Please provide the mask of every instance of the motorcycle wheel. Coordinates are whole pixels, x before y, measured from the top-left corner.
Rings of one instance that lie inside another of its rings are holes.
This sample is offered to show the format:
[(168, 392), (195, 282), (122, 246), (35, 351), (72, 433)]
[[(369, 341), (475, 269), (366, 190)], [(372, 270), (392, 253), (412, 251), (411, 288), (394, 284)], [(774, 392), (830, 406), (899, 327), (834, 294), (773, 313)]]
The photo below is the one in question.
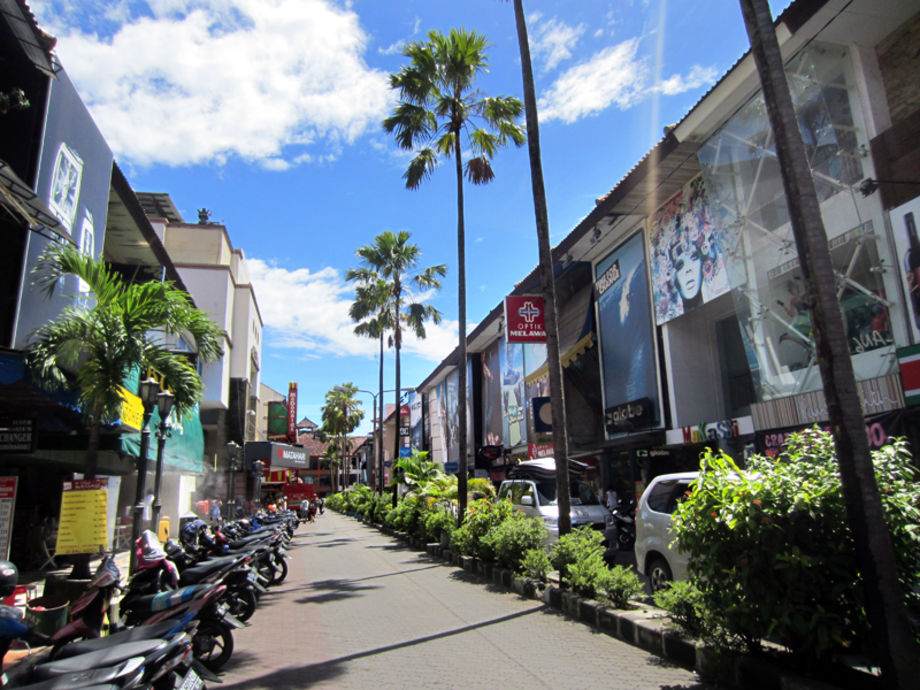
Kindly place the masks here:
[(620, 550), (628, 550), (632, 549), (634, 544), (634, 540), (632, 536), (624, 530), (618, 533), (618, 546)]
[(232, 591), (228, 591), (226, 601), (229, 606), (231, 614), (244, 623), (251, 618), (255, 611), (257, 606), (257, 600), (254, 592), (248, 588), (240, 588)]
[(276, 565), (277, 571), (277, 575), (275, 579), (272, 584), (279, 584), (284, 581), (288, 574), (288, 566), (284, 557), (280, 557)]
[(266, 586), (271, 586), (275, 584), (278, 573), (278, 570), (274, 564), (274, 563), (263, 560), (257, 564), (256, 569), (259, 574), (267, 581)]
[(200, 621), (193, 638), (193, 654), (205, 667), (214, 672), (219, 671), (226, 663), (232, 654), (234, 645), (231, 629), (218, 621), (205, 619)]

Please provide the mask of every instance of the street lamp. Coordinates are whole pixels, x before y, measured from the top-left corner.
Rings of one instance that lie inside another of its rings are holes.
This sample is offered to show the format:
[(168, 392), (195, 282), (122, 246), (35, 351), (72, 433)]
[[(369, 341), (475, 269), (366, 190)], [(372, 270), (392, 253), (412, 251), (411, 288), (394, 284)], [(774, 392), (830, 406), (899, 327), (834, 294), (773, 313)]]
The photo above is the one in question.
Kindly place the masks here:
[(136, 492), (132, 531), (132, 539), (129, 566), (129, 572), (133, 573), (136, 569), (137, 559), (135, 544), (141, 535), (143, 515), (150, 431), (149, 426), (149, 421), (156, 403), (159, 389), (159, 383), (149, 375), (148, 378), (139, 383), (138, 390), (143, 409)]
[(154, 500), (152, 510), (152, 524), (159, 532), (159, 520), (161, 509), (161, 486), (164, 449), (168, 428), (167, 420), (175, 402), (175, 396), (167, 390), (163, 390), (157, 396), (157, 407), (160, 420), (157, 429), (157, 453), (154, 489)]
[(226, 444), (226, 448), (228, 461), (228, 478), (227, 515), (230, 517), (236, 517), (232, 509), (234, 498), (234, 473), (240, 469), (239, 460), (239, 454), (242, 447), (232, 440)]

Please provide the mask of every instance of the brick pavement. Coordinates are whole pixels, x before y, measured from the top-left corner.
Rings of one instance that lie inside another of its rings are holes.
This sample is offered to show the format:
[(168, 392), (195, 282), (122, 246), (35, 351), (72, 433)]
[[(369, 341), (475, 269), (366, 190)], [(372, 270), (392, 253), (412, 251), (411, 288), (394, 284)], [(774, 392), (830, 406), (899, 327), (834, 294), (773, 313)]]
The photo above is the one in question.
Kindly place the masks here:
[(329, 510), (315, 524), (302, 526), (294, 538), (287, 581), (265, 594), (249, 628), (235, 631), (235, 651), (224, 671), (222, 688), (402, 688), (435, 687), (491, 688), (498, 687), (573, 687), (707, 689), (694, 673), (562, 616), (554, 609), (483, 582), (471, 574), (404, 546), (402, 542)]

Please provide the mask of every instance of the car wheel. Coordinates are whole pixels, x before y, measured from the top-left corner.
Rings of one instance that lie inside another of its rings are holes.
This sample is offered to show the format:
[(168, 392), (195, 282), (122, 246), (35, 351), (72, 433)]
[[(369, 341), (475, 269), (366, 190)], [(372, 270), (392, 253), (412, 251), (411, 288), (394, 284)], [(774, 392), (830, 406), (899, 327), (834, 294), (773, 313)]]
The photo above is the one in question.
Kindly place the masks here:
[(647, 571), (650, 588), (653, 594), (667, 587), (673, 579), (672, 572), (666, 561), (662, 557), (657, 557), (652, 560)]

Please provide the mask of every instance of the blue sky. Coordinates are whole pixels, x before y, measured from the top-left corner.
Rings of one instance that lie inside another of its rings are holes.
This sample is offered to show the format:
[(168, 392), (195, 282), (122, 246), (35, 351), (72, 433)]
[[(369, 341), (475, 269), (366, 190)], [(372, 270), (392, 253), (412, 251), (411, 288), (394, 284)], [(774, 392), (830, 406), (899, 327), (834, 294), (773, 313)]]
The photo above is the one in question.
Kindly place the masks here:
[[(408, 160), (379, 124), (396, 102), (387, 77), (405, 63), (401, 48), (431, 30), (474, 29), (488, 38), (490, 71), (478, 83), (487, 95), (523, 95), (512, 5), (501, 0), (148, 0), (31, 0), (30, 5), (41, 27), (58, 38), (57, 52), (135, 190), (169, 193), (186, 221), (195, 222), (198, 208), (207, 207), (250, 261), (263, 324), (262, 382), (284, 393), (290, 380), (299, 383), (299, 414), (319, 422), (325, 391), (342, 382), (377, 390), (377, 343), (355, 337), (346, 311), (353, 296), (343, 274), (358, 264), (354, 251), (383, 231), (408, 230), (422, 251), (421, 266), (448, 264), (443, 290), (427, 298), (445, 317), (423, 341), (407, 340), (401, 361), (403, 386), (419, 384), (457, 344), (456, 213), (454, 168), (443, 164), (419, 190), (407, 191), (401, 178)], [(552, 244), (557, 244), (662, 136), (663, 126), (678, 121), (748, 47), (739, 5), (731, 0), (579, 0), (572, 2), (525, 0), (539, 103), (541, 141)], [(466, 191), (468, 329), (473, 327), (538, 263), (527, 149), (505, 149), (494, 159), (495, 181)], [(385, 388), (393, 388), (393, 357), (385, 354)], [(771, 2), (775, 15), (790, 2)]]

